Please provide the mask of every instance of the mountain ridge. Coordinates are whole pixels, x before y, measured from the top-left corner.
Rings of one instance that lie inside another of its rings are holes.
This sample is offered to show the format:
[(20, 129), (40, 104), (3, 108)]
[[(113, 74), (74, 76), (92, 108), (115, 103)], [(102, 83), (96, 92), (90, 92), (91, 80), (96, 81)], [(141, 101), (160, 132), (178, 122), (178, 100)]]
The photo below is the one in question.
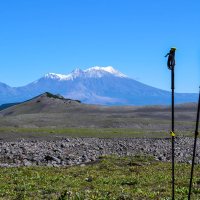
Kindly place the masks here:
[(94, 66), (96, 67), (92, 67), (85, 70), (80, 70), (82, 69), (77, 68), (74, 70), (69, 74), (64, 75), (66, 74), (49, 73), (45, 74), (42, 78), (56, 79), (62, 81), (68, 80), (72, 80), (79, 77), (80, 78), (98, 78), (108, 75), (106, 76), (112, 75), (118, 77), (124, 78), (128, 78), (126, 75), (113, 68), (112, 66), (104, 67)]
[[(156, 105), (158, 104), (163, 105), (167, 105), (171, 103), (170, 92), (147, 85), (130, 78), (129, 77), (110, 66), (106, 67), (100, 67), (96, 66), (85, 70), (75, 69), (69, 74), (64, 75), (64, 74), (49, 73), (45, 75), (37, 80), (26, 85), (21, 87), (11, 87), (5, 84), (0, 84), (0, 104), (6, 103), (21, 102), (32, 98), (45, 92), (49, 92), (55, 94), (59, 94), (67, 98), (73, 99), (77, 99), (84, 103), (92, 104), (113, 105)], [(196, 102), (198, 95), (193, 93), (188, 94), (186, 93), (176, 93), (175, 98), (175, 102), (179, 103)]]

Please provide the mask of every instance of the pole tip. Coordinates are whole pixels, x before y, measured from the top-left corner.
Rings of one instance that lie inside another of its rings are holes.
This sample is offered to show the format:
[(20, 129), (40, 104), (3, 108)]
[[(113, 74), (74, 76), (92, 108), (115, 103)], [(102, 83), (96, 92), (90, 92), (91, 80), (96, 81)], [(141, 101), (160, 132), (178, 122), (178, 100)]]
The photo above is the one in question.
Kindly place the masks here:
[(176, 47), (171, 47), (171, 50), (176, 51)]

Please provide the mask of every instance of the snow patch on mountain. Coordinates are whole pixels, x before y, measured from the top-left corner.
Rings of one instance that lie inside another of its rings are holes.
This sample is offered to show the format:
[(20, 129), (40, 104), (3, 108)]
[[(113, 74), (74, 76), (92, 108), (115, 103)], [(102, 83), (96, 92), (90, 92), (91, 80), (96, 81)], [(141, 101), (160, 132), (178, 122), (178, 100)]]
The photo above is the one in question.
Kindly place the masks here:
[(70, 80), (71, 76), (70, 78), (70, 75), (66, 75), (53, 73), (49, 73), (45, 75), (44, 74), (44, 78), (50, 79), (61, 80)]
[(126, 78), (128, 77), (124, 74), (115, 69), (111, 66), (103, 67), (96, 66), (85, 70), (83, 71), (90, 77), (101, 77), (107, 74), (113, 75), (117, 77)]
[(56, 80), (62, 81), (69, 80), (73, 80), (77, 78), (100, 78), (106, 76), (113, 76), (123, 78), (128, 78), (126, 75), (113, 68), (112, 66), (103, 67), (95, 66), (96, 67), (92, 67), (85, 70), (82, 70), (78, 68), (74, 70), (69, 74), (66, 75), (64, 74), (49, 73), (43, 76), (45, 77), (43, 78)]

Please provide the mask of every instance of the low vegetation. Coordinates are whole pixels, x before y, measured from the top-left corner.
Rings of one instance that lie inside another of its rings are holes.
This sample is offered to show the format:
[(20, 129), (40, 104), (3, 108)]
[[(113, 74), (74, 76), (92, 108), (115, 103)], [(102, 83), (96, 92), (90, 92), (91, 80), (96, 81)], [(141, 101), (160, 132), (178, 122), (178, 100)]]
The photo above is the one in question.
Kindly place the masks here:
[[(8, 200), (11, 199), (51, 199), (62, 200), (66, 199), (79, 200), (93, 199), (98, 200), (108, 200), (112, 199), (119, 200), (148, 200), (150, 199), (169, 200), (171, 195), (171, 167), (170, 163), (159, 162), (149, 157), (143, 157), (139, 156), (133, 157), (120, 157), (111, 156), (107, 157), (102, 157), (98, 163), (94, 163), (90, 165), (58, 168), (52, 167), (35, 167), (13, 168), (0, 168), (0, 198)], [(187, 199), (188, 186), (189, 180), (190, 165), (186, 164), (176, 164), (176, 199), (179, 200)], [(194, 177), (193, 199), (200, 199), (200, 166), (196, 166)]]
[[(156, 131), (144, 131), (140, 129), (117, 128), (25, 128), (5, 127), (0, 127), (0, 131), (3, 138), (3, 133), (6, 133), (8, 137), (10, 132), (11, 133), (18, 133), (19, 138), (21, 134), (23, 137), (28, 138), (32, 136), (45, 137), (49, 136), (72, 137), (88, 137), (109, 138), (124, 138), (122, 137), (130, 138), (134, 137), (135, 138), (165, 138), (170, 137), (170, 133), (166, 132)], [(193, 136), (192, 132), (184, 131), (177, 131), (176, 134), (178, 136)]]
[[(59, 95), (55, 95), (51, 93), (47, 92), (45, 93), (47, 97), (52, 98), (64, 100), (70, 100), (72, 99), (66, 99), (62, 96), (58, 94)], [(74, 101), (78, 101), (76, 102), (80, 103), (82, 102), (78, 100), (73, 100)]]

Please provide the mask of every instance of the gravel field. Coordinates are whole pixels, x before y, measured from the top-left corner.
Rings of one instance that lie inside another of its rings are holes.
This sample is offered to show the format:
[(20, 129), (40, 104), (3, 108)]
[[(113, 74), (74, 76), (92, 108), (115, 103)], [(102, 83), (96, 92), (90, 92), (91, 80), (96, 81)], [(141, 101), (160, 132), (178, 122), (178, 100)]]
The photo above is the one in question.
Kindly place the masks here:
[[(26, 140), (22, 140), (13, 142), (8, 142), (4, 141), (0, 142), (0, 166), (3, 167), (30, 166), (55, 166), (53, 167), (65, 166), (78, 165), (92, 163), (98, 161), (99, 157), (103, 155), (107, 155), (116, 154), (120, 156), (133, 155), (149, 155), (154, 156), (156, 160), (165, 161), (170, 161), (171, 157), (171, 139), (159, 139), (151, 138), (153, 139), (121, 138), (102, 139), (96, 138), (62, 138), (61, 140), (53, 141)], [(175, 152), (176, 156), (175, 160), (178, 162), (182, 162), (191, 163), (192, 152), (193, 142), (193, 138), (185, 137), (177, 137), (175, 145)], [(197, 147), (197, 154), (196, 163), (200, 164), (200, 151)], [(198, 147), (200, 144), (199, 139), (196, 146)]]

